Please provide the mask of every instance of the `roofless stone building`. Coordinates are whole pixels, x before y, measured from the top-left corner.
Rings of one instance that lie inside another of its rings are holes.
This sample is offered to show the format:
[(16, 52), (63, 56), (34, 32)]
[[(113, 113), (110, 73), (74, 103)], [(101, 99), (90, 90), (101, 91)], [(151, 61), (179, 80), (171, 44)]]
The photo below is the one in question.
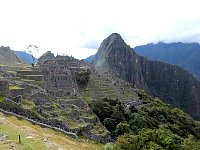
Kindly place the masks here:
[(66, 56), (56, 56), (55, 58), (51, 58), (44, 61), (40, 65), (44, 74), (44, 80), (46, 81), (45, 88), (49, 95), (53, 97), (69, 97), (78, 96), (79, 94), (77, 85), (75, 80), (75, 76), (76, 72), (78, 72), (85, 67), (85, 63), (76, 59), (72, 57)]

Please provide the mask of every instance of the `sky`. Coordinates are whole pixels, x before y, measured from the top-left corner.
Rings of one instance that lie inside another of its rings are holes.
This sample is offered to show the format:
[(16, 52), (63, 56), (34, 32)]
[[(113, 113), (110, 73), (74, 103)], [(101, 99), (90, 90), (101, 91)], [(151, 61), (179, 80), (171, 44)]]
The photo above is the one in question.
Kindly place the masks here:
[(55, 55), (57, 54), (73, 56), (79, 59), (83, 59), (91, 55), (96, 53), (98, 48), (103, 40), (112, 33), (120, 33), (126, 43), (132, 47), (149, 43), (156, 43), (160, 41), (169, 43), (170, 42), (200, 42), (200, 0), (0, 0), (0, 45), (9, 46), (13, 50), (17, 50), (26, 51), (28, 45), (36, 45), (39, 49), (39, 53), (32, 53), (37, 57), (38, 57), (47, 51), (52, 51)]

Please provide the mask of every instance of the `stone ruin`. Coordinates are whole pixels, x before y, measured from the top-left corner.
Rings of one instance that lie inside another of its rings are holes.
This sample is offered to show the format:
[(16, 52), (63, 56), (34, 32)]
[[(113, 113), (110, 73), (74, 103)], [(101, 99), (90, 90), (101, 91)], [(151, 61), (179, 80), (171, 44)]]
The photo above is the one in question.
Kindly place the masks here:
[(40, 65), (44, 74), (44, 78), (46, 85), (45, 83), (45, 88), (49, 95), (53, 97), (61, 97), (80, 96), (79, 91), (75, 80), (75, 76), (76, 72), (78, 72), (83, 68), (84, 64), (85, 63), (81, 62), (78, 60), (71, 57), (61, 56), (57, 56), (57, 57), (53, 59), (49, 59), (43, 62), (44, 63)]
[[(97, 140), (104, 143), (110, 141), (110, 136), (107, 130), (100, 122), (98, 118), (92, 111), (89, 107), (87, 103), (82, 99), (77, 85), (75, 75), (84, 69), (87, 69), (87, 64), (71, 57), (62, 56), (58, 56), (41, 62), (38, 66), (31, 70), (22, 70), (17, 71), (18, 77), (23, 79), (27, 75), (37, 76), (39, 75), (44, 76), (42, 80), (32, 83), (33, 81), (29, 83), (23, 82), (23, 80), (17, 83), (19, 89), (14, 89), (9, 91), (9, 85), (7, 80), (0, 80), (0, 95), (7, 94), (3, 103), (0, 103), (0, 106), (3, 110), (11, 112), (29, 119), (40, 124), (44, 124), (53, 128), (57, 128), (63, 131), (70, 132), (70, 134), (77, 134), (82, 135), (88, 138)], [(24, 99), (28, 99), (31, 102), (28, 105), (24, 104)], [(42, 86), (38, 85), (39, 82), (43, 83)], [(33, 105), (34, 109), (32, 110)]]
[(4, 72), (8, 70), (6, 69), (9, 67), (2, 65), (0, 65), (0, 71)]
[(143, 104), (143, 101), (138, 98), (134, 98), (136, 99), (130, 99), (124, 100), (123, 99), (122, 104), (126, 107), (134, 106), (135, 107), (140, 105)]

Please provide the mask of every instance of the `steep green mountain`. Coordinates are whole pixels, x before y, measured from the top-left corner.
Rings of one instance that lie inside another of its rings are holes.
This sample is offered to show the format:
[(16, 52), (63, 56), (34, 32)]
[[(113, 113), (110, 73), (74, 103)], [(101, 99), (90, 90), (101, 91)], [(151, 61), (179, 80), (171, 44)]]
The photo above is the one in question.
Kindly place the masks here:
[(95, 68), (98, 72), (111, 74), (126, 81), (130, 83), (135, 87), (144, 89), (149, 92), (153, 95), (158, 97), (175, 106), (181, 108), (192, 115), (195, 118), (200, 118), (200, 83), (190, 74), (186, 71), (177, 66), (175, 66), (159, 62), (151, 61), (137, 55), (124, 41), (118, 33), (114, 33), (104, 40), (101, 45), (93, 61)]
[(22, 60), (19, 59), (14, 52), (14, 51), (11, 50), (10, 47), (6, 47), (2, 46), (0, 48), (0, 64), (7, 65), (15, 66), (19, 64), (20, 63), (22, 63)]
[(138, 55), (146, 57), (152, 60), (155, 60), (177, 65), (187, 70), (193, 74), (199, 81), (200, 79), (200, 60), (199, 62), (200, 54), (200, 45), (197, 43), (179, 43), (181, 42), (175, 43), (168, 43), (170, 44), (159, 42), (161, 43), (155, 44), (149, 44), (135, 47), (134, 50)]
[(194, 120), (187, 114), (180, 109), (174, 107), (157, 98), (153, 98), (147, 94), (142, 90), (134, 89), (129, 83), (114, 76), (108, 73), (103, 73), (92, 71), (90, 75), (89, 80), (87, 86), (81, 89), (81, 93), (84, 99), (89, 105), (93, 112), (97, 115), (101, 122), (110, 132), (113, 139), (116, 140), (114, 143), (107, 143), (104, 147), (104, 149), (118, 150), (122, 150), (159, 149), (172, 149), (177, 150), (194, 149), (199, 147), (200, 132), (199, 131), (200, 123)]
[(22, 51), (14, 51), (18, 58), (19, 58), (24, 62), (27, 64), (31, 64), (34, 63), (34, 65), (37, 61), (37, 59), (33, 56), (32, 55)]
[(165, 103), (161, 100), (157, 98), (153, 98), (145, 93), (144, 91), (136, 89), (126, 82), (116, 77), (109, 74), (100, 74), (96, 72), (91, 72), (88, 84), (85, 88), (81, 89), (81, 93), (84, 99), (89, 105), (93, 111), (110, 132), (113, 139), (116, 140), (114, 143), (107, 143), (104, 147), (104, 149), (119, 150), (124, 150), (157, 149), (194, 149), (199, 147), (200, 132), (199, 131), (200, 123), (194, 120), (187, 114), (180, 109), (173, 107), (170, 105)]

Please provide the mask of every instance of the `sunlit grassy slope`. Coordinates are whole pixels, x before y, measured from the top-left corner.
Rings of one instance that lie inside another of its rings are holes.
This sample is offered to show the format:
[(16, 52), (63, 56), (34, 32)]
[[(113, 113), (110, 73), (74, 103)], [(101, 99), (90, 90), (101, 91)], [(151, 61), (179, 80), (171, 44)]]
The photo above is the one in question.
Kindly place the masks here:
[[(9, 149), (16, 150), (48, 150), (46, 149), (57, 150), (96, 150), (100, 149), (101, 145), (93, 142), (94, 141), (83, 140), (79, 141), (72, 139), (61, 133), (53, 131), (53, 130), (45, 128), (43, 128), (37, 125), (34, 125), (29, 122), (25, 120), (20, 120), (17, 118), (13, 116), (5, 116), (4, 114), (0, 113), (0, 150), (11, 150)], [(21, 144), (19, 144), (19, 138), (18, 140), (19, 134), (21, 137)]]

